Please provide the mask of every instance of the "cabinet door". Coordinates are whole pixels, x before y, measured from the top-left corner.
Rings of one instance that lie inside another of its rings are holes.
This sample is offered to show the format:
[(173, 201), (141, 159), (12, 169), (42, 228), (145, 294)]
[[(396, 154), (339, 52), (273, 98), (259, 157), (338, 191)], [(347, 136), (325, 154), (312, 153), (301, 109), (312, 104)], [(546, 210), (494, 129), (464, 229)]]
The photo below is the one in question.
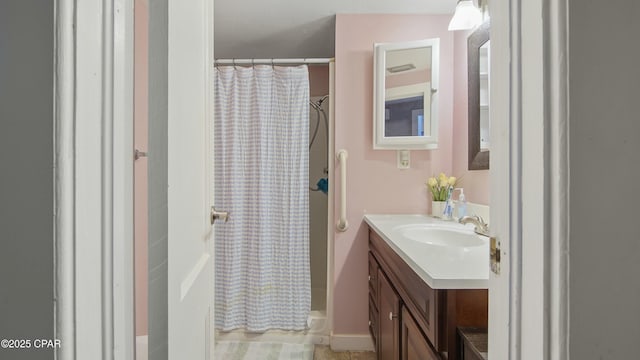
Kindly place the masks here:
[(369, 291), (371, 299), (376, 307), (378, 306), (378, 286), (379, 286), (377, 278), (378, 278), (378, 271), (379, 267), (378, 263), (375, 258), (371, 252), (369, 252), (369, 271), (368, 275), (369, 287)]
[(373, 342), (375, 351), (379, 353), (378, 346), (378, 342), (379, 334), (378, 336), (379, 326), (379, 314), (377, 309), (370, 299), (369, 302), (369, 327), (370, 333), (372, 337)]
[(378, 308), (379, 304), (378, 293), (378, 273), (379, 265), (370, 251), (369, 254), (369, 272), (368, 276), (369, 294), (369, 329), (372, 336), (375, 351), (379, 352), (378, 348), (379, 328), (379, 313)]
[(390, 284), (385, 275), (380, 271), (378, 272), (379, 294), (379, 340), (378, 351), (379, 349), (378, 359), (383, 360), (399, 360), (399, 316), (400, 299), (398, 295)]
[(427, 339), (423, 334), (415, 321), (405, 307), (402, 306), (402, 327), (401, 341), (402, 345), (401, 352), (401, 360), (437, 360), (438, 358), (432, 349)]

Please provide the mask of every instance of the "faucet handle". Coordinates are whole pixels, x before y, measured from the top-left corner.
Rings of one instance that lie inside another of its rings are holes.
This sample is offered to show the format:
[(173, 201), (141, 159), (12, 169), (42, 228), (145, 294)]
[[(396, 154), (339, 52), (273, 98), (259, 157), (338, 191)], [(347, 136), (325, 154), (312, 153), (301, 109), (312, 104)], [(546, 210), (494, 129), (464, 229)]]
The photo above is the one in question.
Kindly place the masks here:
[(466, 224), (470, 222), (474, 224), (476, 226), (475, 227), (474, 231), (479, 234), (482, 235), (488, 236), (489, 231), (489, 227), (487, 223), (483, 220), (483, 218), (476, 214), (472, 216), (466, 216), (460, 219), (459, 222), (463, 224)]
[(467, 215), (460, 219), (460, 222), (480, 222), (484, 223), (484, 221), (482, 217), (476, 214), (472, 215)]
[(484, 227), (487, 227), (488, 225), (480, 215), (474, 214), (472, 217), (477, 220), (480, 225)]
[(489, 226), (484, 220), (481, 216), (477, 215), (478, 219), (479, 225), (480, 230), (483, 235), (487, 235), (488, 237), (489, 230)]

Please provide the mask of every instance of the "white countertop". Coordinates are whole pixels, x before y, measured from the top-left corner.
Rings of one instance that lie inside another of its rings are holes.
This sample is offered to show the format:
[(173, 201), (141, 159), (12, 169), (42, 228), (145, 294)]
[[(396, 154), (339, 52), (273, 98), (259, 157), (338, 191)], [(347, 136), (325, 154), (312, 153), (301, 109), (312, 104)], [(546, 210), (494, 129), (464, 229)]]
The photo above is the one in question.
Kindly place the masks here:
[(482, 236), (476, 235), (484, 241), (484, 245), (469, 247), (439, 246), (428, 245), (405, 237), (398, 228), (404, 225), (425, 224), (437, 224), (457, 230), (474, 234), (472, 224), (463, 225), (452, 221), (444, 221), (424, 215), (383, 215), (369, 214), (364, 217), (365, 222), (408, 264), (413, 271), (417, 274), (433, 289), (487, 289), (489, 276), (489, 238)]

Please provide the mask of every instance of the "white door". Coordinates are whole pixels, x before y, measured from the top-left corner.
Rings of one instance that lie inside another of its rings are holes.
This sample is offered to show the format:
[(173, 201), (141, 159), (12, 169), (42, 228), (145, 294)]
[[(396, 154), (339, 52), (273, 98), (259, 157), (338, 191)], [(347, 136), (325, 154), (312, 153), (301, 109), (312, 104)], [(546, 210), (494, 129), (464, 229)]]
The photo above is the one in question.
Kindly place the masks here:
[(489, 290), (488, 357), (493, 360), (509, 360), (510, 300), (510, 271), (509, 256), (511, 184), (511, 163), (510, 103), (510, 69), (511, 46), (509, 36), (510, 31), (509, 8), (508, 2), (496, 2), (491, 4), (491, 28), (490, 33), (491, 47), (490, 66), (491, 70), (490, 107), (491, 134), (490, 171), (490, 221), (491, 235), (497, 239), (500, 245), (501, 253), (499, 274), (490, 271)]
[(213, 4), (213, 0), (168, 0), (168, 346), (169, 360), (187, 359), (194, 360), (211, 358), (212, 338), (211, 328), (214, 296), (213, 233), (209, 218), (209, 211), (213, 194), (211, 175), (213, 170), (210, 129), (212, 124)]
[[(509, 249), (508, 216), (504, 216), (503, 208), (508, 212), (508, 207), (504, 207), (500, 205), (496, 206), (496, 202), (501, 200), (506, 201), (506, 196), (494, 196), (498, 181), (492, 180), (495, 176), (495, 172), (491, 170), (492, 183), (491, 188), (492, 189), (490, 214), (492, 234), (498, 241), (501, 253), (500, 270), (499, 275), (490, 270), (489, 290), (488, 353), (489, 359), (504, 360), (509, 359), (510, 303), (509, 273), (510, 273), (508, 258), (507, 254)], [(491, 148), (492, 153), (495, 152), (495, 143), (492, 139)], [(495, 165), (493, 153), (491, 154), (492, 167)]]

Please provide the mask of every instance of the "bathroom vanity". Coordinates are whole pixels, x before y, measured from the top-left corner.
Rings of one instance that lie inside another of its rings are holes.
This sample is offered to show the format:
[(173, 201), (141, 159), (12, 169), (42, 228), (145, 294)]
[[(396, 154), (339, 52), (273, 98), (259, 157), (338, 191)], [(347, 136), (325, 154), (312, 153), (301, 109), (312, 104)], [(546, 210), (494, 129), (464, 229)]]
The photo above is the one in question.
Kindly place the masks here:
[(487, 328), (488, 311), (488, 279), (489, 257), (488, 240), (474, 234), (472, 227), (446, 222), (420, 215), (366, 215), (365, 220), (369, 226), (369, 327), (379, 360), (417, 359), (463, 359), (464, 348), (457, 331), (459, 327)]

